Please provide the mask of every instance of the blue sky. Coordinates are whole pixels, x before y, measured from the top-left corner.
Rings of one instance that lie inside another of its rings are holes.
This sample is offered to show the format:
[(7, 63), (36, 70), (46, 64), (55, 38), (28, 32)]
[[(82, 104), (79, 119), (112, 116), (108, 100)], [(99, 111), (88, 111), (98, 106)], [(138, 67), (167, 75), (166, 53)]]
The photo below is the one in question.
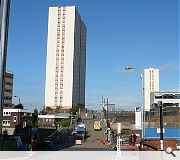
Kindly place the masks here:
[[(88, 107), (97, 108), (99, 107), (98, 97), (102, 95), (109, 98), (110, 103), (115, 103), (117, 107), (121, 107), (122, 109), (131, 108), (141, 103), (141, 83), (140, 74), (143, 68), (155, 67), (160, 69), (160, 90), (179, 90), (179, 50), (178, 23), (179, 19), (178, 14), (178, 0), (116, 0), (112, 1), (104, 0), (11, 0), (11, 8), (7, 64), (7, 70), (14, 72), (14, 95), (21, 97), (21, 102), (28, 108), (41, 108), (44, 104), (45, 71), (46, 57), (47, 35), (48, 11), (48, 6), (56, 6), (73, 5), (77, 6), (78, 10), (88, 29), (87, 42), (86, 99), (86, 103)], [(129, 73), (122, 71), (125, 66), (134, 66), (137, 70)], [(17, 105), (18, 99), (14, 97), (13, 102)]]

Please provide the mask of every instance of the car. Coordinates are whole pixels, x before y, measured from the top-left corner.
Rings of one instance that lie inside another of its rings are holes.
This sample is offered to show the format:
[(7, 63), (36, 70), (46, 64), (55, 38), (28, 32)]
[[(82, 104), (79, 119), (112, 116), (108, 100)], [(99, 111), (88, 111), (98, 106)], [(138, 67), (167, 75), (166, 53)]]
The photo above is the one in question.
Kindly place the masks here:
[(77, 124), (76, 122), (76, 127), (79, 128), (79, 127), (82, 128), (80, 127), (86, 128), (85, 124), (82, 122), (78, 122)]
[(84, 127), (81, 127), (77, 128), (75, 132), (77, 133), (75, 135), (77, 140), (83, 140), (84, 141), (86, 135), (86, 131)]

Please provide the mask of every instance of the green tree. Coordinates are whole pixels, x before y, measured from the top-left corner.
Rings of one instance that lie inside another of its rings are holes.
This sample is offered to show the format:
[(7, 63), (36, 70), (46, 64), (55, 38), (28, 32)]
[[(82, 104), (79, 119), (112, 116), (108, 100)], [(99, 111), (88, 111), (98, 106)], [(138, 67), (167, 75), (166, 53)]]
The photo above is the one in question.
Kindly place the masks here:
[(46, 110), (43, 108), (44, 109), (40, 110), (39, 114), (42, 115), (46, 115)]
[(65, 119), (57, 123), (57, 126), (59, 123), (59, 126), (64, 127), (69, 127), (71, 122), (71, 119)]
[(60, 113), (60, 109), (64, 108), (61, 106), (56, 106), (56, 112), (59, 113)]
[(19, 109), (23, 109), (24, 107), (21, 103), (19, 104), (14, 106), (14, 108)]
[(81, 103), (77, 104), (77, 105), (72, 107), (69, 111), (69, 113), (73, 113), (71, 114), (76, 115), (76, 112), (78, 112), (80, 107), (80, 109), (83, 109), (85, 108), (85, 105), (83, 104), (79, 104)]
[(3, 130), (3, 136), (7, 136), (8, 134), (8, 130)]
[(76, 107), (72, 107), (69, 111), (69, 113), (73, 114), (71, 115), (76, 115), (76, 111), (77, 113), (79, 109)]
[(39, 114), (37, 109), (35, 107), (33, 115), (33, 126), (37, 127), (38, 125), (38, 114)]
[(47, 112), (53, 111), (54, 110), (50, 107), (46, 107), (45, 110)]
[(80, 103), (79, 102), (76, 106), (76, 107), (84, 109), (82, 108), (85, 108), (85, 105)]

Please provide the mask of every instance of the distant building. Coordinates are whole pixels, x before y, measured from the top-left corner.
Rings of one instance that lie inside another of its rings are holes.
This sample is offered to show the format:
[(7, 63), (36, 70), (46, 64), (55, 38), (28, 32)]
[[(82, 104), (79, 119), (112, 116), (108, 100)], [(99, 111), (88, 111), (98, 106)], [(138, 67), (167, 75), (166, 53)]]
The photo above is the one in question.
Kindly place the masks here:
[(17, 127), (23, 128), (29, 125), (32, 125), (32, 119), (34, 111), (29, 110), (25, 109), (20, 109), (10, 108), (12, 109), (5, 108), (7, 109), (3, 109), (3, 119), (2, 124), (3, 130), (8, 130), (8, 134), (11, 135), (15, 133), (15, 131), (18, 135), (17, 131), (18, 132), (17, 128), (19, 128)]
[(7, 72), (5, 74), (5, 81), (4, 86), (5, 84), (4, 89), (4, 108), (11, 107), (12, 107), (12, 103), (13, 89), (13, 75), (14, 77), (13, 73)]
[(147, 111), (151, 110), (150, 109), (150, 93), (155, 91), (159, 91), (159, 69), (151, 68), (147, 69), (144, 69), (144, 76), (143, 74), (144, 82), (144, 109)]
[(86, 62), (86, 27), (75, 6), (69, 6), (65, 7), (49, 7), (48, 34), (47, 50), (46, 71), (45, 97), (45, 107), (49, 107), (53, 109), (59, 107), (63, 109), (69, 109), (78, 104), (78, 103), (85, 104), (85, 84)]
[(157, 108), (158, 106), (158, 101), (162, 101), (163, 107), (180, 107), (180, 91), (160, 91), (156, 92), (151, 92), (150, 99), (151, 110), (152, 109)]
[(69, 117), (70, 116), (55, 115), (38, 115), (38, 124), (39, 128), (56, 128), (58, 127), (58, 123), (64, 120), (64, 119), (68, 119)]

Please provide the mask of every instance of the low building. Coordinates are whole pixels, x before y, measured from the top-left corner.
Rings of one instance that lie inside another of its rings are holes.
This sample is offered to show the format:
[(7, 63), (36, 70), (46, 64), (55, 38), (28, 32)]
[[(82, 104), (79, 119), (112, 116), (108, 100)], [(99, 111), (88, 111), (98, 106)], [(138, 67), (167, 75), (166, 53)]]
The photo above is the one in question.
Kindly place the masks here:
[(11, 107), (12, 107), (12, 102), (13, 88), (13, 77), (14, 77), (13, 73), (7, 72), (5, 74), (4, 92), (4, 108)]
[(69, 119), (69, 116), (55, 115), (38, 115), (38, 124), (39, 128), (56, 128), (61, 126), (58, 126), (58, 123), (66, 119)]
[(162, 101), (163, 107), (180, 107), (180, 91), (160, 91), (156, 92), (151, 92), (150, 97), (151, 110), (152, 109), (157, 108), (158, 106), (158, 101)]
[(28, 126), (32, 126), (33, 115), (34, 111), (29, 110), (25, 109), (5, 108), (3, 110), (3, 119), (2, 124), (3, 130), (8, 130), (8, 134), (10, 135), (14, 134), (18, 134), (17, 131), (18, 133), (18, 128), (24, 128)]

